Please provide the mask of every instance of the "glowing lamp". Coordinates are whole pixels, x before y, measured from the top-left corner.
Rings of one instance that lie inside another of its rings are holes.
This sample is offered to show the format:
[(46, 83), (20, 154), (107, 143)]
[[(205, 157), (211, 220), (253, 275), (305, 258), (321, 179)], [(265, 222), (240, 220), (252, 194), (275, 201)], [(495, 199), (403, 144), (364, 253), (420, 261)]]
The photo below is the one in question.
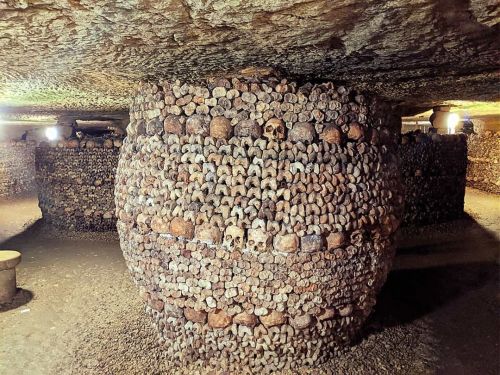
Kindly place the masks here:
[(45, 136), (46, 136), (48, 140), (52, 141), (57, 139), (58, 137), (58, 132), (57, 128), (53, 127), (48, 127), (45, 131)]
[(447, 124), (448, 134), (455, 134), (455, 130), (457, 125), (458, 125), (460, 119), (457, 113), (450, 113), (447, 118)]

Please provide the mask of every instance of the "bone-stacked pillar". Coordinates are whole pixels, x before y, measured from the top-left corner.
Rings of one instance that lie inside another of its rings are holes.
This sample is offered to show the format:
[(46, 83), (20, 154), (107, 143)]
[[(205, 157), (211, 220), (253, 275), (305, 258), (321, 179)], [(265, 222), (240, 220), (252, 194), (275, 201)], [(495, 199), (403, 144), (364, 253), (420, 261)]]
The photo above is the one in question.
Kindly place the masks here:
[(35, 146), (34, 142), (28, 141), (14, 141), (10, 142), (0, 142), (0, 199), (17, 198), (23, 195), (27, 195), (36, 192), (35, 169), (34, 150)]
[(400, 123), (386, 106), (344, 87), (331, 84), (304, 85), (273, 79), (247, 80), (210, 79), (197, 85), (177, 82), (141, 85), (131, 107), (128, 136), (121, 151), (115, 190), (119, 232), (124, 256), (158, 329), (169, 358), (179, 365), (205, 365), (235, 370), (241, 367), (259, 373), (307, 365), (318, 365), (333, 355), (355, 335), (374, 305), (376, 294), (386, 278), (393, 254), (391, 236), (399, 222), (401, 198), (394, 146)]
[(472, 134), (468, 136), (467, 141), (468, 152), (467, 157), (467, 186), (479, 189), (494, 194), (500, 194), (500, 132), (494, 133), (490, 131), (482, 131), (478, 134)]
[(61, 229), (66, 229), (82, 231), (106, 231), (115, 230), (116, 222), (114, 200), (114, 183), (115, 171), (118, 163), (119, 149), (123, 140), (119, 139), (94, 140), (87, 139), (80, 142), (75, 139), (48, 144), (42, 144), (36, 150), (35, 154), (39, 204), (44, 219), (49, 223)]
[(400, 167), (405, 193), (405, 208), (402, 222), (402, 226), (409, 226), (430, 225), (460, 218), (464, 211), (465, 179), (467, 163), (467, 149), (466, 138), (464, 134), (438, 134), (428, 135), (419, 133), (413, 134), (408, 133), (403, 136), (399, 147)]

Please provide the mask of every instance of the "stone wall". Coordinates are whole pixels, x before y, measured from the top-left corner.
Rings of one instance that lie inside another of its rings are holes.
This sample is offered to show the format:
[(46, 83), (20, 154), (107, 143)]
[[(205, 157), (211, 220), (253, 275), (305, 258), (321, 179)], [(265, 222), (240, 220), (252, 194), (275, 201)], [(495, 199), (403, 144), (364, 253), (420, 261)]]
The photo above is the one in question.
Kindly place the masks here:
[(402, 137), (399, 151), (401, 162), (401, 172), (405, 189), (405, 208), (403, 220), (403, 225), (408, 226), (433, 224), (462, 217), (463, 213), (465, 188), (465, 179), (467, 160), (467, 147), (465, 135), (441, 135), (435, 134), (431, 136), (422, 133), (412, 134), (408, 133)]
[(36, 175), (39, 188), (39, 205), (44, 219), (49, 223), (59, 228), (83, 231), (100, 231), (115, 230), (116, 222), (114, 200), (114, 179), (122, 140), (107, 140), (104, 144), (92, 140), (79, 142), (74, 140), (51, 145), (43, 144), (36, 149)]
[(36, 192), (35, 173), (34, 150), (35, 146), (33, 142), (19, 141), (13, 141), (9, 142), (0, 142), (0, 198), (9, 198), (16, 197)]
[(400, 125), (400, 117), (379, 101), (330, 83), (299, 86), (295, 83), (273, 79), (247, 80), (210, 79), (197, 84), (166, 82), (141, 85), (132, 105), (128, 135), (121, 152), (116, 181), (117, 228), (126, 262), (158, 328), (168, 359), (178, 366), (220, 367), (230, 371), (245, 369), (257, 374), (305, 366), (317, 366), (330, 358), (356, 335), (375, 303), (376, 294), (384, 282), (394, 253), (392, 235), (398, 226), (402, 201), (395, 149)]
[(479, 134), (473, 134), (469, 136), (467, 141), (468, 147), (467, 181), (467, 185), (488, 192), (496, 194), (500, 194), (500, 132), (485, 131)]

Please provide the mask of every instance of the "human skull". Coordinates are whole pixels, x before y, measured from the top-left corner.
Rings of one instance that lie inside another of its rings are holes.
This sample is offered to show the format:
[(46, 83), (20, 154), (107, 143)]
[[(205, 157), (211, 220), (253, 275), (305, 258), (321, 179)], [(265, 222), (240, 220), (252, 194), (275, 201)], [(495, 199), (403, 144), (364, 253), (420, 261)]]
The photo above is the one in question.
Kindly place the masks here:
[(282, 120), (277, 118), (271, 118), (265, 124), (263, 136), (269, 140), (269, 141), (274, 140), (281, 140), (285, 138), (285, 128), (284, 124)]
[(195, 115), (189, 117), (186, 122), (186, 133), (189, 134), (199, 134), (204, 136), (208, 136), (209, 134), (209, 125), (204, 116), (200, 115)]
[(146, 134), (149, 135), (161, 134), (164, 129), (163, 123), (158, 119), (151, 119), (146, 125)]
[(298, 248), (299, 244), (299, 237), (294, 233), (291, 234), (279, 235), (274, 236), (273, 241), (273, 248), (278, 251), (288, 253), (296, 252)]
[(241, 137), (251, 137), (255, 139), (259, 138), (262, 134), (262, 129), (260, 125), (254, 120), (249, 119), (239, 122), (235, 127), (234, 132), (236, 136)]
[(233, 249), (242, 249), (244, 242), (244, 230), (238, 226), (232, 225), (227, 227), (224, 234), (223, 245), (228, 248)]
[(312, 124), (307, 122), (296, 122), (293, 126), (288, 135), (288, 139), (292, 142), (310, 143), (314, 140), (315, 134), (315, 130)]
[(232, 128), (230, 120), (222, 116), (215, 116), (210, 123), (210, 136), (214, 138), (221, 139), (230, 139), (232, 135), (233, 128)]
[(361, 140), (364, 136), (364, 130), (363, 126), (356, 122), (352, 122), (349, 126), (348, 134), (347, 135), (349, 139), (356, 141)]
[(184, 134), (185, 130), (185, 129), (184, 125), (180, 122), (180, 117), (175, 115), (169, 115), (169, 116), (165, 118), (163, 126), (165, 134), (175, 134), (180, 135)]
[(195, 238), (201, 241), (209, 243), (214, 244), (220, 243), (221, 237), (221, 233), (219, 229), (215, 226), (209, 223), (205, 223), (196, 227), (195, 232)]
[(270, 235), (261, 229), (248, 229), (248, 242), (247, 244), (249, 249), (257, 251), (265, 251), (270, 243)]
[(341, 144), (342, 142), (343, 135), (342, 131), (337, 125), (333, 124), (326, 124), (326, 125), (323, 130), (321, 135), (321, 139), (331, 144)]

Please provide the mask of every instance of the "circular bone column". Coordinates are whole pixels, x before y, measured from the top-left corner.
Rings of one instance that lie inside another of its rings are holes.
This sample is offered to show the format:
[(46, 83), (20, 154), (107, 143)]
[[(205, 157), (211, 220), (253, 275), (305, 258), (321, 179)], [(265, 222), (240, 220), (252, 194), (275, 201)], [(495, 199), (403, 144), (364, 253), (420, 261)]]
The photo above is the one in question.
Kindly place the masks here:
[(115, 193), (120, 241), (127, 264), (157, 326), (168, 358), (176, 366), (244, 370), (260, 374), (304, 366), (319, 366), (348, 344), (361, 327), (375, 303), (376, 294), (385, 280), (393, 256), (392, 235), (399, 223), (401, 200), (394, 142), (400, 123), (389, 107), (372, 98), (368, 99), (348, 88), (329, 83), (299, 86), (295, 83), (275, 79), (249, 80), (212, 79), (196, 84), (161, 82), (157, 84), (141, 84), (132, 104), (127, 138), (122, 148), (117, 172)]

